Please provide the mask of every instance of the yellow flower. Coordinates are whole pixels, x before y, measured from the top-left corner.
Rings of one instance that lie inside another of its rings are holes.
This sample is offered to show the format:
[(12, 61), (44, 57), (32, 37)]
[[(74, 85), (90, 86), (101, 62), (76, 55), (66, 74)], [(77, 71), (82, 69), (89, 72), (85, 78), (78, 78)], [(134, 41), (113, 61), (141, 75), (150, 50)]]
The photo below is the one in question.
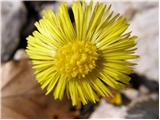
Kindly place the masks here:
[(72, 9), (74, 16), (74, 24), (71, 22), (66, 3), (62, 2), (56, 14), (50, 9), (44, 12), (42, 19), (35, 23), (38, 30), (33, 32), (33, 36), (29, 36), (27, 39), (28, 40), (27, 53), (32, 61), (33, 67), (35, 71), (37, 81), (41, 84), (41, 88), (44, 89), (46, 88), (46, 95), (53, 91), (53, 95), (55, 99), (62, 99), (65, 93), (71, 100), (73, 105), (77, 105), (80, 101), (84, 104), (90, 102), (94, 103), (99, 100), (99, 95), (106, 97), (107, 96), (112, 96), (112, 93), (110, 91), (110, 87), (117, 90), (122, 88), (129, 83), (130, 78), (128, 75), (133, 72), (132, 67), (134, 64), (128, 61), (130, 59), (134, 59), (139, 56), (134, 55), (135, 47), (136, 43), (135, 42), (136, 36), (130, 36), (131, 32), (127, 33), (124, 33), (129, 25), (124, 17), (117, 14), (110, 10), (111, 6), (107, 6), (105, 3), (97, 2), (94, 7), (93, 2), (91, 2), (88, 4), (84, 2), (72, 2)]

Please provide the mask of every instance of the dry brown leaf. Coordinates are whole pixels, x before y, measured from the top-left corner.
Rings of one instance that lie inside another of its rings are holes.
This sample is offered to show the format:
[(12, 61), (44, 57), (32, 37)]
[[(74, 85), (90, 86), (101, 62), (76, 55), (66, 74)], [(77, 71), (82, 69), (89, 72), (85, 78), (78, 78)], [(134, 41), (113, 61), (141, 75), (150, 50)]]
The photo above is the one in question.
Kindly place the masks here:
[(73, 110), (71, 104), (71, 102), (64, 98), (64, 100), (62, 101), (58, 101), (54, 100), (52, 95), (45, 96), (41, 89), (39, 85), (34, 78), (33, 72), (31, 68), (31, 63), (26, 59), (22, 59), (24, 60), (16, 61), (11, 61), (1, 66), (2, 82), (1, 88), (2, 92), (2, 103), (1, 107), (2, 113), (2, 118), (74, 118), (78, 116), (79, 116), (80, 112), (79, 108), (77, 108)]

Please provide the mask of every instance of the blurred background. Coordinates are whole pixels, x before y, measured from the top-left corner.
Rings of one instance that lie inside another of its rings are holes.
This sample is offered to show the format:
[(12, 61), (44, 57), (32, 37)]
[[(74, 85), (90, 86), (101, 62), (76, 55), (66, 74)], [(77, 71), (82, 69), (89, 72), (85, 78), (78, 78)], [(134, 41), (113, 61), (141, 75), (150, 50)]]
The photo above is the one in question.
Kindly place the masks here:
[[(40, 85), (36, 81), (31, 67), (31, 63), (26, 54), (24, 50), (26, 48), (27, 42), (25, 38), (29, 35), (36, 29), (34, 25), (35, 21), (38, 21), (41, 17), (42, 11), (48, 8), (52, 8), (55, 13), (61, 3), (57, 1), (0, 1), (1, 7), (1, 51), (1, 76), (2, 80), (1, 91), (1, 117), (4, 118), (130, 118), (134, 119), (139, 118), (159, 118), (159, 65), (158, 42), (159, 38), (158, 17), (159, 4), (158, 0), (139, 0), (141, 1), (128, 0), (124, 1), (117, 1), (109, 2), (109, 4), (112, 4), (112, 10), (113, 10), (124, 15), (127, 19), (130, 24), (129, 30), (131, 30), (133, 35), (138, 36), (137, 45), (138, 50), (136, 52), (140, 57), (137, 61), (138, 66), (135, 66), (135, 73), (130, 75), (132, 79), (131, 80), (131, 85), (125, 90), (115, 93), (115, 97), (113, 99), (103, 98), (96, 104), (92, 104), (90, 103), (84, 106), (82, 105), (75, 107), (72, 106), (70, 101), (64, 98), (62, 102), (53, 99), (52, 95), (46, 96), (44, 94), (40, 89)], [(73, 14), (70, 6), (68, 10), (71, 18), (73, 21)], [(105, 0), (102, 1), (108, 4)], [(68, 6), (71, 5), (69, 1)]]

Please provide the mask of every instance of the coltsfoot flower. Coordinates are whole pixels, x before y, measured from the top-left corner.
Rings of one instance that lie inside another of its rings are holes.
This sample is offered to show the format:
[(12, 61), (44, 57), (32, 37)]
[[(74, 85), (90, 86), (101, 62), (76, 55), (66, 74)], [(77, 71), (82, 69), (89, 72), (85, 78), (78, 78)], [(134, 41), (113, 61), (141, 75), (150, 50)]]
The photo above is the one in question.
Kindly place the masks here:
[(135, 64), (130, 62), (127, 60), (139, 57), (134, 54), (136, 42), (134, 41), (138, 38), (135, 36), (131, 36), (131, 32), (125, 33), (125, 32), (129, 25), (124, 17), (119, 14), (115, 14), (111, 9), (111, 5), (107, 5), (98, 1), (94, 6), (92, 1), (88, 4), (84, 2), (75, 2), (75, 0), (72, 4), (72, 9), (75, 23), (72, 23), (69, 15), (68, 10), (66, 3), (62, 2), (56, 14), (50, 9), (45, 11), (42, 19), (35, 23), (38, 30), (34, 31), (32, 36), (27, 37), (28, 43), (27, 49), (27, 53), (32, 61), (33, 67), (35, 71), (37, 81), (41, 84), (41, 88), (46, 90), (46, 95), (52, 92), (55, 99), (62, 99), (65, 93), (71, 100), (73, 105), (77, 105), (80, 101), (84, 104), (90, 102), (94, 103), (99, 100), (99, 95), (106, 97), (107, 96), (112, 96), (110, 88), (118, 90), (124, 87), (129, 83), (130, 78), (131, 77), (127, 76), (133, 72), (132, 67)]

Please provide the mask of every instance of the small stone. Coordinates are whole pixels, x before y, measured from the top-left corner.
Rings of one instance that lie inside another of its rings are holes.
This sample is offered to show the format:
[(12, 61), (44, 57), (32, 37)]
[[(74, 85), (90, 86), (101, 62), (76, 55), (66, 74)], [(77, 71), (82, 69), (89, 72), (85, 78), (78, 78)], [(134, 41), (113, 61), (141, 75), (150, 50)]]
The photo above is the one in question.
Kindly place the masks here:
[(53, 4), (44, 4), (42, 7), (41, 11), (40, 12), (41, 17), (43, 13), (43, 11), (44, 11), (48, 9), (52, 9), (55, 14), (57, 12), (60, 5), (60, 2), (57, 2)]
[(141, 85), (139, 89), (139, 90), (141, 94), (145, 94), (149, 93), (149, 89), (143, 85)]
[(125, 106), (115, 106), (111, 104), (107, 103), (105, 99), (102, 99), (100, 103), (100, 104), (92, 114), (90, 117), (91, 119), (96, 118), (125, 118), (125, 117), (127, 114), (126, 110), (127, 110)]
[(128, 88), (127, 90), (123, 90), (122, 93), (128, 98), (132, 100), (137, 98), (139, 94), (137, 90), (136, 89)]
[(26, 53), (24, 49), (20, 49), (18, 50), (17, 50), (14, 56), (14, 60), (18, 60), (16, 61), (23, 59), (28, 59), (28, 55)]

